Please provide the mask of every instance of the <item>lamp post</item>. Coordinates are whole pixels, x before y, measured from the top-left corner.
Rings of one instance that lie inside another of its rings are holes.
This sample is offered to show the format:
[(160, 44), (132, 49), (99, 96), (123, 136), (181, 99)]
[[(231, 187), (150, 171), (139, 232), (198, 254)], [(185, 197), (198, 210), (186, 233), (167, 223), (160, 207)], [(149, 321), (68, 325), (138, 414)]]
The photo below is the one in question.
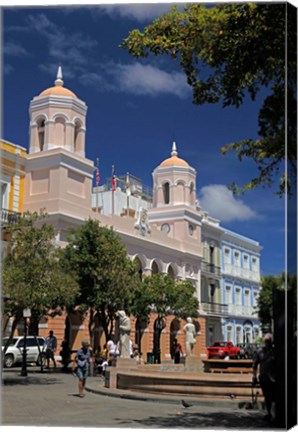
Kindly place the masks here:
[(23, 310), (24, 326), (24, 339), (23, 354), (22, 365), (21, 376), (27, 376), (27, 319), (31, 317), (31, 312), (30, 308), (27, 308)]

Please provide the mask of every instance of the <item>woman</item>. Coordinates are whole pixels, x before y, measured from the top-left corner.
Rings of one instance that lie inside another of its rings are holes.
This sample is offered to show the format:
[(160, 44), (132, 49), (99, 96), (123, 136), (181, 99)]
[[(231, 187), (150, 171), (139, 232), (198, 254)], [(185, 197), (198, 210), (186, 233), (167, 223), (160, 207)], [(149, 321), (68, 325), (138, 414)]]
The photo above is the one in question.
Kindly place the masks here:
[(77, 371), (76, 372), (76, 376), (78, 377), (79, 381), (79, 397), (83, 398), (85, 396), (84, 391), (87, 377), (89, 373), (89, 369), (91, 353), (89, 348), (89, 344), (87, 340), (83, 340), (82, 343), (82, 347), (77, 351), (72, 367), (73, 372)]
[(177, 339), (175, 337), (172, 350), (174, 357), (174, 362), (175, 364), (179, 364), (180, 362), (180, 356), (183, 355), (182, 348), (180, 344), (179, 344)]

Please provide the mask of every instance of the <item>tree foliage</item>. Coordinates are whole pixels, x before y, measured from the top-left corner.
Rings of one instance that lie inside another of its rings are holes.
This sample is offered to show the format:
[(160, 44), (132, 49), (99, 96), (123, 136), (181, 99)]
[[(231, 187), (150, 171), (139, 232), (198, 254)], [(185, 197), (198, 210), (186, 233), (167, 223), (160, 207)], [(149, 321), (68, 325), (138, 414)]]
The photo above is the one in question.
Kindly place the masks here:
[(293, 291), (293, 299), (295, 299), (294, 304), (290, 305), (294, 310), (294, 316), (298, 315), (297, 314), (297, 277), (289, 274), (282, 273), (280, 276), (272, 276), (272, 275), (261, 277), (261, 284), (262, 288), (258, 297), (257, 304), (258, 315), (262, 325), (263, 329), (267, 329), (272, 327), (273, 314), (274, 292), (278, 290), (282, 290)]
[(137, 317), (144, 320), (148, 319), (151, 311), (156, 312), (159, 317), (164, 317), (170, 313), (179, 318), (185, 318), (189, 316), (194, 317), (198, 315), (198, 310), (199, 304), (197, 299), (194, 295), (195, 289), (190, 281), (183, 281), (171, 278), (170, 276), (158, 273), (151, 276), (145, 277), (135, 293), (133, 302), (130, 311)]
[(112, 230), (106, 227), (100, 227), (98, 221), (89, 219), (79, 228), (71, 233), (68, 244), (63, 251), (63, 258), (65, 269), (73, 269), (77, 274), (80, 290), (75, 303), (83, 314), (88, 310), (90, 314), (90, 322), (89, 329), (91, 341), (92, 337), (95, 315), (97, 315), (105, 333), (107, 340), (113, 331), (115, 318), (117, 310), (128, 310), (132, 299), (133, 293), (139, 282), (139, 278), (134, 265), (127, 256), (127, 251), (119, 235)]
[(10, 237), (10, 251), (3, 261), (2, 285), (3, 295), (5, 297), (4, 310), (16, 318), (16, 324), (22, 316), (23, 308), (31, 308), (32, 320), (38, 322), (42, 316), (59, 311), (65, 306), (72, 304), (78, 289), (78, 285), (72, 272), (65, 273), (60, 265), (59, 254), (59, 248), (56, 248), (54, 243), (55, 231), (53, 226), (45, 222), (46, 214), (31, 213), (27, 212), (19, 219), (18, 224), (10, 225), (5, 229)]
[[(240, 161), (250, 157), (256, 164), (259, 175), (240, 188), (235, 184), (230, 185), (236, 193), (243, 192), (261, 185), (271, 186), (277, 174), (280, 179), (278, 193), (282, 194), (286, 189), (290, 190), (290, 177), (285, 175), (285, 145), (287, 133), (287, 156), (291, 172), (295, 177), (296, 169), (296, 53), (296, 28), (295, 13), (285, 14), (291, 5), (284, 3), (275, 4), (235, 3), (220, 3), (214, 6), (199, 4), (188, 4), (181, 13), (177, 7), (173, 7), (169, 13), (165, 13), (142, 31), (136, 29), (120, 44), (136, 57), (146, 57), (151, 53), (155, 55), (167, 55), (179, 62), (186, 75), (188, 84), (193, 88), (193, 103), (200, 105), (206, 103), (222, 103), (223, 107), (230, 106), (240, 107), (247, 95), (254, 101), (261, 89), (265, 87), (267, 95), (259, 112), (258, 123), (258, 139), (246, 138), (239, 142), (231, 143), (222, 147), (222, 153), (226, 154), (230, 150), (235, 151)], [(287, 119), (285, 107), (285, 94), (287, 94)], [(287, 66), (285, 60), (287, 54)]]

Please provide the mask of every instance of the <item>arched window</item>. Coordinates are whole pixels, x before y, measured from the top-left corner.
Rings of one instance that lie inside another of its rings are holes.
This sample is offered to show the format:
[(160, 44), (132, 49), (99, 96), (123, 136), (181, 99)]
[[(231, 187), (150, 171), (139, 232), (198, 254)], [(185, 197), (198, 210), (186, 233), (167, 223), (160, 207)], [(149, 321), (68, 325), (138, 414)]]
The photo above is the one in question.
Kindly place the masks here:
[(190, 185), (190, 203), (193, 204), (195, 203), (195, 196), (194, 189), (194, 185), (193, 181)]
[(170, 265), (168, 268), (168, 274), (173, 280), (175, 277), (175, 273), (173, 267)]
[(55, 120), (55, 144), (60, 147), (64, 147), (65, 145), (65, 134), (66, 136), (65, 129), (65, 119), (62, 117), (57, 117)]
[(39, 145), (40, 151), (43, 151), (44, 147), (45, 133), (45, 120), (43, 119), (41, 119), (37, 121), (38, 129), (38, 135)]
[(164, 202), (165, 204), (169, 204), (170, 200), (170, 186), (168, 182), (166, 182), (165, 184), (164, 182), (163, 189), (163, 194)]
[(159, 268), (157, 263), (155, 262), (157, 261), (153, 261), (152, 264), (151, 268), (151, 272), (152, 274), (156, 274), (159, 273)]
[(139, 258), (137, 256), (133, 261), (135, 265), (140, 278), (140, 280), (142, 280), (142, 276), (143, 272), (142, 268), (142, 264)]
[(76, 121), (75, 125), (74, 142), (74, 151), (77, 151), (79, 144), (79, 134), (81, 126), (81, 123), (78, 121)]

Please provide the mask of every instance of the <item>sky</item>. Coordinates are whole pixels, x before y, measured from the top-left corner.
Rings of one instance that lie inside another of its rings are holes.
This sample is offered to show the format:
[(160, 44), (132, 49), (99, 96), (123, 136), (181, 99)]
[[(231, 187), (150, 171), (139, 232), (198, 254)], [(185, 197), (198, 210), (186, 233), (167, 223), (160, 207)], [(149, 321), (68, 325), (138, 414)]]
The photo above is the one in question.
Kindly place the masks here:
[(119, 45), (133, 28), (142, 29), (163, 12), (169, 9), (169, 4), (113, 5), (109, 4), (88, 7), (79, 6), (43, 7), (4, 7), (2, 12), (3, 26), (2, 42), (3, 46), (3, 105), (4, 109), (2, 135), (4, 139), (28, 148), (29, 112), (29, 102), (43, 90), (54, 85), (59, 63), (62, 67), (64, 86), (72, 91), (87, 104), (86, 157), (94, 161), (99, 158), (101, 185), (111, 174), (111, 165), (115, 165), (115, 175), (123, 175), (128, 172), (142, 180), (144, 184), (152, 187), (152, 172), (162, 161), (170, 156), (172, 141), (176, 140), (178, 156), (186, 160), (197, 172), (197, 196), (202, 208), (221, 221), (222, 226), (259, 242), (263, 248), (261, 258), (261, 275), (281, 273), (285, 267), (285, 199), (276, 197), (271, 190), (261, 188), (236, 198), (226, 187), (233, 182), (244, 184), (258, 173), (254, 164), (248, 160), (240, 162), (234, 154), (222, 155), (219, 149), (224, 145), (246, 138), (257, 138), (257, 117), (265, 92), (261, 93), (253, 103), (248, 98), (240, 108), (223, 108), (220, 104), (197, 106), (192, 103), (192, 93), (179, 64), (165, 57), (149, 57), (145, 59), (135, 59)]

